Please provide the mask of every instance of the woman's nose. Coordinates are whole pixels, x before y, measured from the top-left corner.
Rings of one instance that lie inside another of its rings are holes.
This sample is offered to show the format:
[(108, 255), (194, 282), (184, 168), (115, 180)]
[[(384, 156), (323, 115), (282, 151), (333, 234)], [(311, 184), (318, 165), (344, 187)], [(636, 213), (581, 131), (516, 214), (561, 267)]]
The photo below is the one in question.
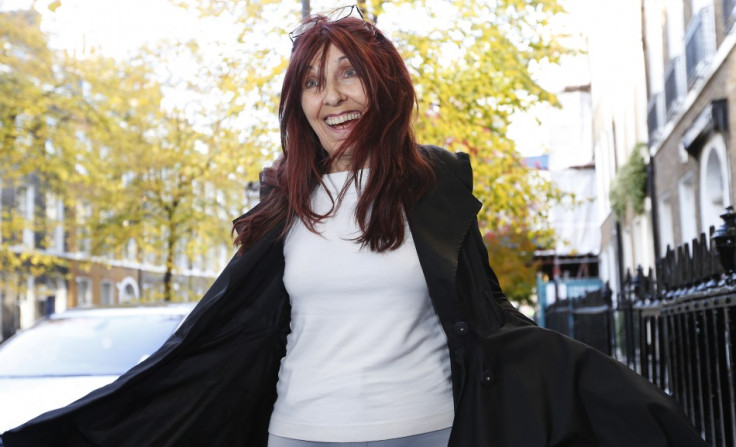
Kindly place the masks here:
[(323, 103), (327, 105), (334, 106), (339, 105), (345, 99), (344, 95), (337, 84), (333, 82), (327, 82), (325, 87)]

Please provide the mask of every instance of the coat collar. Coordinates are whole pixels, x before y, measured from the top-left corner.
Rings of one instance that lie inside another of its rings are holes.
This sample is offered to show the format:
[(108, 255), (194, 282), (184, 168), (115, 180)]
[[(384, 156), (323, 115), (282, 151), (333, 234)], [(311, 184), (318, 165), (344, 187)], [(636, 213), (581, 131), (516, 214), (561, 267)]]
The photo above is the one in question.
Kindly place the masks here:
[[(469, 229), (475, 222), (481, 203), (472, 195), (472, 173), (467, 154), (460, 153), (456, 155), (441, 149), (432, 147), (423, 147), (422, 152), (434, 168), (436, 179), (435, 187), (417, 202), (408, 214), (409, 223), (414, 241), (435, 308), (441, 315), (445, 304), (453, 302), (456, 291), (455, 282), (460, 248)], [(446, 315), (452, 318), (462, 318), (455, 315)]]
[(456, 270), (459, 250), (467, 231), (476, 220), (477, 214), (481, 207), (481, 203), (472, 193), (472, 172), (467, 154), (462, 153), (454, 154), (435, 147), (423, 147), (422, 151), (434, 169), (436, 182), (432, 190), (423, 196), (409, 212), (409, 220), (415, 243), (430, 255), (442, 265), (440, 272), (453, 278)]

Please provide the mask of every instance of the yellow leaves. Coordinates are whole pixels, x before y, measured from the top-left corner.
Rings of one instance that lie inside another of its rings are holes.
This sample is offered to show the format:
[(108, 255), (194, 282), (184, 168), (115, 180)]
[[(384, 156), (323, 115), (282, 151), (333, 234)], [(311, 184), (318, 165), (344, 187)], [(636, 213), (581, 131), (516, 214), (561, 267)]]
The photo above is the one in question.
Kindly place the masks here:
[(509, 298), (515, 301), (533, 305), (530, 299), (530, 293), (535, 284), (536, 270), (537, 266), (534, 260), (536, 247), (530, 236), (523, 228), (517, 231), (499, 231), (487, 233), (484, 238), (488, 250), (490, 263), (494, 266), (494, 270), (498, 277), (501, 287)]
[[(550, 241), (551, 236), (546, 217), (550, 205), (559, 198), (559, 192), (535, 171), (527, 169), (505, 133), (511, 116), (516, 111), (527, 109), (540, 100), (554, 102), (554, 96), (539, 86), (529, 74), (529, 63), (546, 59), (554, 60), (562, 50), (553, 39), (547, 39), (544, 28), (549, 16), (559, 9), (554, 0), (543, 0), (532, 3), (520, 0), (502, 0), (495, 2), (453, 2), (456, 18), (450, 22), (463, 24), (420, 33), (413, 33), (408, 24), (398, 33), (397, 46), (407, 60), (418, 92), (419, 112), (416, 129), (420, 142), (443, 145), (452, 150), (470, 153), (474, 169), (475, 193), (484, 204), (479, 217), (486, 232), (502, 232), (507, 235), (523, 235), (527, 243), (542, 246)], [(523, 284), (533, 284), (533, 270), (525, 270), (532, 279)], [(514, 284), (521, 281), (513, 280), (505, 283)]]
[(62, 271), (69, 264), (66, 260), (53, 256), (37, 250), (25, 251), (14, 249), (4, 244), (0, 244), (0, 264), (2, 268), (0, 271), (0, 275), (18, 271), (24, 271), (33, 276), (41, 276), (48, 273)]
[[(259, 1), (191, 0), (178, 3), (200, 11), (204, 17), (219, 16), (238, 24), (239, 36), (212, 56), (205, 54), (205, 43), (197, 41), (146, 49), (126, 63), (95, 55), (83, 61), (49, 51), (45, 37), (32, 16), (20, 24), (0, 14), (0, 65), (11, 67), (0, 74), (0, 166), (18, 166), (15, 172), (40, 173), (52, 188), (62, 192), (69, 202), (86, 200), (93, 209), (93, 235), (99, 246), (122, 245), (132, 238), (140, 249), (157, 254), (162, 260), (169, 251), (164, 242), (173, 240), (177, 249), (192, 258), (206, 247), (229, 241), (228, 218), (244, 210), (243, 186), (279, 151), (277, 109), (279, 91), (291, 44), (286, 34), (300, 20), (300, 2)], [(554, 0), (522, 0), (426, 2), (363, 0), (360, 5), (378, 25), (392, 11), (422, 11), (433, 25), (418, 32), (411, 14), (405, 14), (391, 37), (406, 60), (418, 92), (417, 134), (420, 141), (471, 153), (475, 170), (475, 190), (485, 205), (481, 217), (486, 229), (525, 230), (529, 239), (538, 242), (548, 238), (543, 221), (546, 206), (557, 195), (545, 180), (526, 169), (505, 134), (510, 115), (539, 101), (555, 101), (529, 75), (529, 65), (544, 59), (555, 60), (562, 50), (544, 29), (548, 17), (559, 9)], [(194, 61), (198, 68), (187, 76), (177, 69), (183, 59)], [(313, 3), (313, 8), (319, 12), (335, 5)], [(172, 101), (170, 91), (189, 100)], [(51, 140), (53, 151), (42, 143)]]
[(61, 5), (61, 1), (59, 0), (55, 0), (50, 3), (49, 2), (48, 8), (50, 11), (55, 12)]

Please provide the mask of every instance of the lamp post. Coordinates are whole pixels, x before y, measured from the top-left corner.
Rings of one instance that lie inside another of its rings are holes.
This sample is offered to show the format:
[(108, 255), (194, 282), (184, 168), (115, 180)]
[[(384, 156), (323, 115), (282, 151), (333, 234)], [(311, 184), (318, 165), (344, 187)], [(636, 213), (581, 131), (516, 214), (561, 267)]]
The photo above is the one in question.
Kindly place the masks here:
[(736, 270), (736, 214), (732, 206), (728, 206), (725, 213), (720, 215), (724, 222), (715, 232), (712, 237), (712, 244), (718, 255), (720, 263), (725, 273), (726, 282), (730, 284), (733, 280), (733, 275)]

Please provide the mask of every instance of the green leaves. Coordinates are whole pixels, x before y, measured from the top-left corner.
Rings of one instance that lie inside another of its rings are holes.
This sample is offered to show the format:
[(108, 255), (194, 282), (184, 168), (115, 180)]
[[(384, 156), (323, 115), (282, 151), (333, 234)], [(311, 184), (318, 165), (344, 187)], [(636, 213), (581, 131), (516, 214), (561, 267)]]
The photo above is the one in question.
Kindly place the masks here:
[(611, 208), (619, 221), (623, 220), (629, 210), (635, 214), (639, 215), (645, 212), (645, 200), (647, 193), (647, 181), (648, 175), (646, 169), (646, 163), (641, 152), (647, 148), (643, 142), (635, 146), (625, 164), (619, 168), (611, 182), (609, 193), (609, 199), (611, 203)]

